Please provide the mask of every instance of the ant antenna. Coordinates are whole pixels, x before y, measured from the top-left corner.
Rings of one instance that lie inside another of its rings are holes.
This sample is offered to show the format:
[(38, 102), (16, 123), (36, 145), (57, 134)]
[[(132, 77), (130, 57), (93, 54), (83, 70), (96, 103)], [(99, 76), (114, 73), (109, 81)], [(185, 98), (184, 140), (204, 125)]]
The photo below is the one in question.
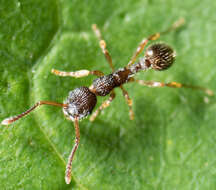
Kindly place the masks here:
[(70, 184), (71, 180), (71, 176), (72, 164), (73, 158), (78, 147), (80, 140), (79, 124), (78, 123), (79, 118), (77, 117), (75, 117), (74, 119), (75, 135), (76, 133), (75, 143), (68, 158), (67, 166), (66, 167), (65, 178), (65, 182), (68, 184)]
[(32, 107), (26, 111), (20, 114), (21, 115), (13, 116), (5, 119), (0, 123), (3, 125), (8, 125), (23, 117), (28, 114), (36, 108), (41, 105), (48, 105), (61, 107), (65, 107), (69, 106), (67, 104), (63, 104), (55, 102), (49, 101), (40, 101), (38, 102)]

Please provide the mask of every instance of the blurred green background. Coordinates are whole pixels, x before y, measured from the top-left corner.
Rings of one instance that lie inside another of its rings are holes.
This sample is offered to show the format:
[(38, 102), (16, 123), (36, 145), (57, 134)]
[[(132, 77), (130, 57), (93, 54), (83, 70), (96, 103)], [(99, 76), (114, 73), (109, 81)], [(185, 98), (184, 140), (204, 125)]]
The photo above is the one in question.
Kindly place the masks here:
[[(73, 177), (71, 185), (66, 185), (64, 181), (65, 163), (72, 147), (74, 142), (74, 132), (73, 123), (65, 119), (60, 108), (42, 106), (33, 113), (10, 126), (1, 126), (0, 133), (0, 186), (2, 190), (27, 189), (48, 189), (52, 190), (75, 189), (84, 190), (89, 189), (129, 189), (159, 189), (163, 190), (186, 189), (216, 189), (216, 144), (215, 113), (216, 109), (215, 98), (208, 97), (202, 92), (187, 89), (151, 88), (144, 87), (137, 84), (124, 85), (134, 102), (133, 107), (135, 114), (135, 121), (130, 121), (128, 115), (128, 108), (120, 90), (116, 89), (117, 97), (107, 109), (92, 123), (87, 119), (80, 122), (81, 138), (81, 143), (73, 163)], [(103, 56), (91, 28), (92, 23), (97, 23), (102, 33), (112, 57), (116, 69), (126, 65), (141, 40), (151, 34), (165, 29), (180, 17), (184, 17), (186, 21), (185, 26), (160, 38), (160, 40), (172, 46), (177, 52), (176, 62), (169, 70), (162, 72), (150, 71), (140, 73), (137, 78), (145, 80), (151, 80), (168, 82), (173, 81), (196, 85), (206, 86), (216, 92), (215, 66), (216, 38), (216, 2), (211, 0), (202, 1), (190, 0), (186, 1), (144, 0), (119, 0), (107, 1), (85, 0), (81, 1), (75, 0), (0, 0), (0, 119), (23, 112), (37, 101), (42, 100), (51, 100), (61, 102), (67, 97), (69, 91), (76, 87), (90, 85), (94, 77), (88, 77), (80, 79), (58, 77), (51, 74), (51, 68), (69, 71), (83, 69), (100, 70), (110, 74), (110, 69)], [(98, 99), (98, 105), (108, 97)]]

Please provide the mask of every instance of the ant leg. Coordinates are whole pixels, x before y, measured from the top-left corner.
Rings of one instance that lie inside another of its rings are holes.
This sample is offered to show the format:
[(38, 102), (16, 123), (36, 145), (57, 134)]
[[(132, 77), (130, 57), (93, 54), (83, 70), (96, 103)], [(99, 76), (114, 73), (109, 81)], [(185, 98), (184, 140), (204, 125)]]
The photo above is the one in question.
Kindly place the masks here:
[(92, 28), (95, 34), (99, 41), (99, 45), (102, 51), (105, 56), (105, 57), (108, 62), (110, 67), (111, 67), (112, 71), (114, 71), (114, 68), (112, 63), (112, 59), (110, 54), (106, 48), (106, 44), (105, 40), (102, 39), (102, 36), (100, 30), (98, 29), (96, 24), (94, 24), (93, 23)]
[(173, 25), (166, 30), (165, 31), (159, 32), (149, 36), (148, 38), (142, 40), (133, 56), (132, 57), (127, 66), (128, 69), (132, 64), (134, 64), (135, 61), (138, 55), (142, 52), (144, 48), (147, 44), (149, 41), (153, 41), (158, 39), (161, 36), (159, 35), (165, 34), (181, 26), (185, 23), (185, 20), (182, 18), (180, 18), (180, 19), (176, 21)]
[(133, 103), (132, 99), (130, 99), (128, 92), (124, 89), (122, 85), (120, 87), (122, 91), (123, 95), (124, 96), (127, 103), (129, 107), (129, 114), (130, 120), (133, 120), (134, 118), (134, 113), (132, 109), (132, 103)]
[(62, 107), (66, 107), (69, 105), (60, 103), (48, 101), (40, 101), (38, 102), (32, 107), (26, 111), (16, 116), (10, 117), (5, 119), (0, 123), (3, 125), (8, 125), (14, 122), (19, 119), (28, 114), (36, 108), (41, 105), (48, 105)]
[(73, 158), (78, 147), (80, 140), (79, 124), (78, 123), (79, 118), (77, 116), (74, 120), (75, 133), (76, 135), (75, 139), (75, 143), (68, 158), (67, 166), (66, 167), (65, 178), (65, 182), (68, 184), (70, 184), (71, 180), (71, 174), (72, 164)]
[(91, 115), (90, 120), (90, 121), (94, 121), (95, 119), (101, 111), (109, 106), (112, 101), (115, 97), (115, 92), (113, 91), (111, 91), (110, 97), (105, 101), (104, 101), (100, 107)]
[(200, 90), (206, 93), (207, 95), (212, 96), (214, 95), (213, 91), (204, 87), (198, 86), (189, 85), (175, 82), (163, 83), (164, 82), (149, 81), (137, 80), (133, 79), (135, 80), (131, 80), (131, 82), (134, 81), (140, 84), (141, 85), (151, 87), (163, 87), (180, 88), (189, 88), (197, 90)]
[(104, 73), (100, 71), (96, 70), (92, 71), (86, 70), (81, 70), (73, 72), (69, 72), (61, 71), (54, 69), (52, 69), (51, 72), (56, 75), (64, 77), (68, 76), (76, 78), (79, 78), (84, 77), (90, 75), (95, 75), (99, 77), (104, 75)]

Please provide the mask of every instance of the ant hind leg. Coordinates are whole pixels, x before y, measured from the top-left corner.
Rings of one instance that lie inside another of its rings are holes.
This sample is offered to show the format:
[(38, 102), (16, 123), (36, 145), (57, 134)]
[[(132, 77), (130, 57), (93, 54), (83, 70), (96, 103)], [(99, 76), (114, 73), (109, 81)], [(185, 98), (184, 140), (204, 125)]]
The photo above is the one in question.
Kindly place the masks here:
[(141, 85), (151, 87), (163, 87), (180, 88), (188, 88), (196, 90), (200, 90), (206, 93), (207, 95), (212, 96), (214, 95), (213, 91), (204, 87), (198, 86), (189, 85), (176, 82), (172, 82), (166, 83), (162, 82), (150, 81), (138, 80), (132, 79), (134, 80), (131, 80), (131, 82), (133, 81), (136, 82)]

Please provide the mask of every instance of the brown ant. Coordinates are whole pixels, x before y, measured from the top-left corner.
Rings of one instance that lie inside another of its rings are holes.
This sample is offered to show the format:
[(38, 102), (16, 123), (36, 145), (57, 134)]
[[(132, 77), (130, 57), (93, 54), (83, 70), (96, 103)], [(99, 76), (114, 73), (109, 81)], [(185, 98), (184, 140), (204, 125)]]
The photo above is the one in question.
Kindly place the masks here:
[(50, 101), (38, 101), (33, 107), (17, 116), (10, 117), (5, 119), (0, 123), (3, 125), (8, 125), (26, 115), (32, 111), (37, 107), (41, 105), (49, 105), (62, 107), (66, 117), (74, 122), (75, 132), (76, 133), (75, 144), (69, 156), (66, 168), (65, 180), (68, 185), (71, 180), (71, 175), (72, 161), (80, 141), (80, 135), (78, 121), (91, 113), (97, 102), (97, 96), (105, 96), (110, 94), (109, 98), (105, 101), (102, 104), (90, 117), (90, 121), (93, 121), (101, 111), (110, 105), (115, 96), (114, 88), (120, 87), (129, 107), (129, 114), (131, 121), (134, 117), (134, 114), (132, 110), (132, 101), (129, 96), (127, 91), (123, 88), (123, 84), (130, 82), (136, 82), (142, 85), (150, 87), (160, 87), (185, 88), (198, 89), (203, 91), (209, 95), (213, 95), (212, 91), (203, 87), (188, 85), (175, 82), (165, 83), (161, 82), (137, 80), (133, 78), (136, 73), (143, 70), (153, 69), (157, 71), (161, 71), (169, 68), (173, 64), (175, 57), (175, 53), (171, 47), (163, 43), (154, 44), (148, 47), (143, 57), (139, 61), (135, 63), (136, 58), (143, 50), (149, 41), (157, 40), (161, 34), (164, 34), (179, 27), (184, 23), (184, 19), (180, 19), (169, 28), (163, 32), (153, 34), (142, 41), (126, 67), (114, 70), (111, 57), (106, 47), (106, 42), (102, 39), (100, 31), (95, 24), (91, 26), (99, 40), (100, 47), (113, 72), (108, 75), (104, 75), (103, 72), (96, 70), (92, 71), (86, 70), (81, 70), (73, 72), (65, 72), (52, 69), (53, 74), (64, 77), (67, 76), (78, 78), (90, 75), (95, 75), (99, 78), (95, 79), (90, 87), (79, 87), (69, 92), (69, 95), (63, 104)]

